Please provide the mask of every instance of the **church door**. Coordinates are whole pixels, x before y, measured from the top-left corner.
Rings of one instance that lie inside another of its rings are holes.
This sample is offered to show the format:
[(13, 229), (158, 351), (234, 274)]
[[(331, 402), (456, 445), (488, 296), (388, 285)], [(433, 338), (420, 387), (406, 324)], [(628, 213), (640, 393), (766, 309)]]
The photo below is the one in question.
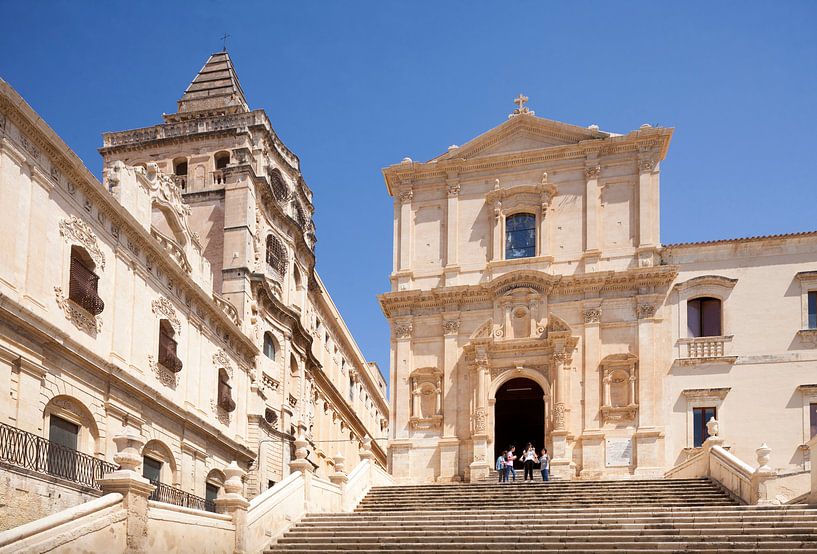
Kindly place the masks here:
[(538, 454), (545, 445), (545, 412), (544, 393), (541, 387), (535, 382), (526, 378), (516, 378), (510, 380), (501, 386), (496, 394), (495, 413), (495, 424), (494, 461), (500, 453), (511, 445), (516, 445), (516, 456), (520, 454), (527, 442), (532, 442)]

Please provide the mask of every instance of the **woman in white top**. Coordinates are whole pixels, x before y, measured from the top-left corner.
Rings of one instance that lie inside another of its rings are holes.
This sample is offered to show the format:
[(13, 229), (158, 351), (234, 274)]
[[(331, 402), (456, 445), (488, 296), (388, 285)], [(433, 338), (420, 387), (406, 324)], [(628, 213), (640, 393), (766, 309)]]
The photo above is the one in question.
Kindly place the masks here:
[(529, 475), (532, 482), (533, 480), (533, 465), (538, 462), (538, 460), (535, 449), (532, 443), (528, 442), (526, 447), (523, 452), (521, 459), (524, 465), (524, 480), (527, 480)]

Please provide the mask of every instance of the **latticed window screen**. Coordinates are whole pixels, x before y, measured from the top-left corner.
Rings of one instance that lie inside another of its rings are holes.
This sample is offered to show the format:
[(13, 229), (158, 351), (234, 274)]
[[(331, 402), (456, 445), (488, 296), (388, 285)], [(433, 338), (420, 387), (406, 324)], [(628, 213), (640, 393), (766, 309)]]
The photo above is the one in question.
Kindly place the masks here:
[(506, 259), (514, 259), (519, 258), (532, 257), (536, 255), (536, 231), (535, 227), (536, 219), (534, 214), (516, 214), (506, 218), (506, 244), (505, 255)]
[(303, 210), (300, 205), (296, 202), (294, 206), (295, 216), (295, 220), (298, 225), (301, 229), (304, 229), (306, 222), (306, 218)]
[(170, 324), (167, 320), (161, 320), (160, 325), (158, 360), (160, 364), (171, 371), (176, 373), (182, 370), (183, 365), (181, 361), (177, 356), (177, 343), (174, 338), (175, 334)]
[(286, 249), (280, 240), (276, 237), (272, 235), (268, 235), (266, 243), (266, 260), (268, 264), (282, 276), (286, 275), (287, 259)]
[(273, 194), (276, 200), (281, 201), (285, 200), (289, 195), (288, 187), (286, 185), (278, 169), (274, 169), (269, 172), (269, 179)]
[(225, 411), (230, 412), (234, 411), (237, 406), (232, 398), (231, 389), (232, 388), (229, 383), (229, 377), (224, 369), (220, 369), (219, 372), (218, 395), (218, 403)]
[(104, 308), (104, 303), (97, 293), (99, 277), (94, 272), (94, 265), (87, 253), (81, 247), (73, 246), (71, 250), (71, 259), (69, 285), (69, 299), (93, 315), (101, 314)]

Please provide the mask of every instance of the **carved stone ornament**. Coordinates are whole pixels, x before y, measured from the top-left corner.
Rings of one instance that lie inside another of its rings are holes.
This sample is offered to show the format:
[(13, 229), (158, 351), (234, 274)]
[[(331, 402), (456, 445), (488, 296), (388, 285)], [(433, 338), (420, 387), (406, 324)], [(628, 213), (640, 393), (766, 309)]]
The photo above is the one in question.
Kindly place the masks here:
[(564, 430), (566, 426), (566, 408), (564, 403), (560, 402), (554, 406), (554, 428), (557, 430)]
[(92, 316), (92, 315), (64, 296), (63, 291), (61, 287), (55, 287), (56, 301), (60, 309), (64, 312), (66, 319), (70, 321), (80, 330), (93, 334), (100, 333), (102, 329), (102, 320), (101, 315)]
[(444, 321), (443, 325), (444, 335), (454, 335), (458, 334), (460, 326), (460, 321), (457, 319), (448, 320)]
[(398, 339), (407, 339), (411, 337), (413, 330), (413, 324), (409, 322), (407, 323), (395, 324), (394, 331), (395, 337)]
[(651, 158), (643, 159), (639, 160), (638, 165), (640, 171), (644, 172), (648, 172), (653, 171), (656, 165), (656, 161)]
[(594, 164), (596, 165), (591, 165), (585, 168), (585, 174), (587, 179), (597, 179), (600, 174), (601, 168), (599, 164)]
[(413, 191), (411, 190), (401, 192), (399, 197), (401, 202), (402, 203), (407, 203), (412, 201), (413, 197)]
[(475, 421), (475, 429), (476, 433), (483, 433), (486, 431), (487, 427), (488, 414), (486, 408), (478, 408), (476, 412), (474, 417)]
[(634, 420), (638, 410), (638, 406), (633, 404), (630, 405), (614, 407), (610, 406), (602, 406), (601, 409), (602, 418), (604, 423), (616, 423), (630, 421)]
[(232, 363), (228, 355), (224, 351), (220, 349), (212, 358), (213, 363), (216, 369), (223, 368), (228, 375), (231, 380), (234, 374)]
[(215, 414), (219, 422), (228, 427), (230, 423), (230, 412), (227, 412), (215, 399), (211, 399), (211, 408)]
[(447, 185), (448, 196), (449, 196), (453, 197), (458, 195), (461, 189), (461, 187), (459, 183), (451, 183)]
[(104, 270), (105, 262), (105, 258), (99, 246), (97, 238), (90, 226), (82, 220), (72, 215), (69, 219), (64, 219), (59, 222), (59, 226), (60, 234), (70, 243), (74, 243), (82, 247), (88, 252), (96, 267), (100, 271)]
[(165, 297), (160, 297), (152, 302), (152, 311), (159, 318), (168, 320), (176, 333), (180, 333), (181, 326), (174, 307), (172, 303)]
[(587, 323), (600, 323), (601, 310), (598, 308), (592, 308), (584, 311), (584, 321), (587, 325)]
[(179, 383), (179, 373), (175, 373), (169, 370), (162, 365), (158, 363), (157, 359), (152, 355), (148, 355), (148, 364), (156, 377), (163, 385), (175, 390)]
[(656, 306), (649, 304), (639, 304), (636, 310), (638, 319), (653, 317), (656, 311)]

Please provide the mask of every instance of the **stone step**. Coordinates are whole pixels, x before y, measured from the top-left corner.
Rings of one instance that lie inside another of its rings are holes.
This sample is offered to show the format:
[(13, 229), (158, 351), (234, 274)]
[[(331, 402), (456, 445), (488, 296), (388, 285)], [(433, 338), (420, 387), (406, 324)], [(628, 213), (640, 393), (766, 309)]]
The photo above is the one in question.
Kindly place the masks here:
[[(781, 535), (789, 537), (797, 535), (799, 539), (817, 540), (817, 531), (813, 525), (791, 526), (750, 526), (702, 528), (698, 526), (657, 528), (649, 526), (618, 529), (605, 526), (599, 526), (576, 529), (567, 527), (559, 529), (549, 528), (534, 528), (515, 530), (513, 536), (547, 536), (548, 538), (586, 536), (590, 537), (600, 535), (622, 537), (649, 536), (675, 536), (680, 537), (703, 536), (716, 536), (720, 537), (764, 535)], [(348, 530), (328, 529), (305, 529), (300, 527), (286, 534), (287, 539), (375, 539), (382, 536), (410, 538), (416, 536), (417, 530), (391, 527), (376, 529), (352, 529)], [(478, 528), (457, 528), (449, 529), (437, 527), (432, 529), (423, 529), (424, 539), (435, 538), (441, 540), (459, 540), (463, 538), (473, 537), (475, 532), (479, 532), (479, 538), (486, 539), (508, 540), (508, 530), (497, 527), (492, 529)]]
[[(817, 546), (803, 545), (793, 550), (788, 547), (781, 548), (769, 547), (760, 544), (749, 548), (737, 548), (733, 545), (717, 548), (706, 549), (706, 552), (728, 554), (761, 553), (776, 554), (791, 554), (795, 551), (799, 554), (817, 554)], [(284, 547), (273, 547), (267, 550), (266, 553), (285, 552), (293, 554), (322, 553), (330, 554), (334, 553), (351, 552), (347, 549), (329, 548), (325, 546), (313, 547), (305, 545), (288, 545)], [(576, 548), (569, 551), (574, 554), (620, 554), (628, 549), (626, 545), (622, 548), (612, 548), (608, 546), (589, 549)], [(647, 551), (658, 554), (679, 554), (679, 552), (700, 552), (702, 549), (679, 549), (677, 545), (670, 545), (658, 546), (652, 545)], [(535, 549), (523, 548), (513, 545), (513, 554), (523, 554), (543, 552), (565, 552), (564, 545), (549, 547), (542, 546)], [(354, 549), (357, 554), (376, 554), (406, 552), (404, 549), (385, 548), (380, 546), (370, 549), (362, 548)], [(438, 550), (433, 546), (418, 546), (411, 549), (411, 552), (422, 553), (434, 553)], [(482, 551), (506, 552), (509, 548), (505, 547)]]
[[(547, 482), (554, 487), (577, 488), (588, 488), (597, 489), (607, 487), (634, 487), (639, 486), (661, 488), (673, 488), (700, 485), (716, 487), (709, 479), (703, 478), (699, 479), (652, 480), (640, 479), (629, 479), (598, 481), (556, 480)], [(487, 481), (470, 483), (435, 483), (389, 486), (376, 486), (371, 489), (372, 494), (380, 491), (399, 490), (405, 491), (420, 490), (426, 490), (438, 492), (445, 490), (494, 488), (506, 484)], [(521, 475), (516, 482), (522, 482)]]
[[(508, 551), (519, 552), (521, 547), (529, 551), (555, 550), (570, 551), (582, 550), (593, 551), (608, 549), (622, 551), (652, 551), (656, 549), (671, 549), (675, 551), (731, 551), (737, 547), (757, 550), (761, 547), (791, 552), (800, 552), (805, 548), (817, 550), (817, 540), (811, 541), (791, 540), (784, 536), (770, 536), (760, 539), (752, 536), (752, 540), (738, 540), (731, 536), (729, 540), (713, 541), (708, 537), (696, 542), (686, 541), (673, 541), (662, 538), (641, 541), (619, 540), (612, 536), (609, 541), (599, 540), (577, 541), (555, 541), (527, 540), (522, 546), (512, 537), (505, 537), (504, 540), (493, 542), (481, 541), (450, 543), (415, 541), (416, 542), (388, 543), (389, 550), (416, 551), (433, 548), (439, 551)], [(383, 550), (384, 542), (360, 541), (355, 543), (339, 544), (334, 541), (311, 541), (307, 544), (301, 545), (281, 540), (270, 551), (289, 551), (296, 546), (303, 546), (317, 551), (344, 550)]]

